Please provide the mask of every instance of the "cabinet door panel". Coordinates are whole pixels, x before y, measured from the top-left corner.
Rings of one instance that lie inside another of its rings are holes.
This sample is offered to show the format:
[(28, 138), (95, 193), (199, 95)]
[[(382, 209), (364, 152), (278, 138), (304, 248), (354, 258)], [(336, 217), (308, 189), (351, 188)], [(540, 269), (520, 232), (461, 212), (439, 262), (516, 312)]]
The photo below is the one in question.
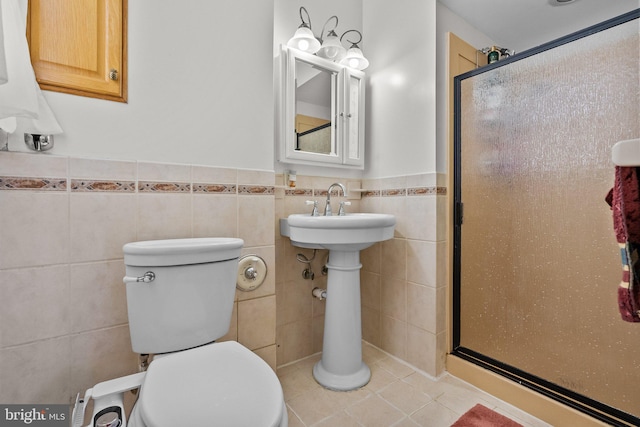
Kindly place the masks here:
[(353, 70), (346, 70), (345, 75), (345, 81), (343, 117), (344, 121), (343, 132), (344, 164), (356, 166), (360, 168), (364, 168), (364, 122), (365, 118), (363, 113), (365, 93), (364, 74)]
[(28, 26), (28, 37), (30, 44), (31, 58), (37, 80), (43, 89), (126, 102), (126, 0), (30, 0)]

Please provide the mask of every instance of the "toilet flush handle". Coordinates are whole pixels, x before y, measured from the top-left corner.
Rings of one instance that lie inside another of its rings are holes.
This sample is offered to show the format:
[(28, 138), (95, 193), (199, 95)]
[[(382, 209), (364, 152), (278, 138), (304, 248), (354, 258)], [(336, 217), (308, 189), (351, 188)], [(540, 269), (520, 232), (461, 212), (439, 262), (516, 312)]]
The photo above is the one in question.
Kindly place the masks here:
[(139, 277), (135, 277), (125, 276), (122, 281), (126, 284), (127, 283), (134, 283), (138, 282), (149, 283), (155, 280), (155, 275), (152, 271), (148, 271), (143, 275)]

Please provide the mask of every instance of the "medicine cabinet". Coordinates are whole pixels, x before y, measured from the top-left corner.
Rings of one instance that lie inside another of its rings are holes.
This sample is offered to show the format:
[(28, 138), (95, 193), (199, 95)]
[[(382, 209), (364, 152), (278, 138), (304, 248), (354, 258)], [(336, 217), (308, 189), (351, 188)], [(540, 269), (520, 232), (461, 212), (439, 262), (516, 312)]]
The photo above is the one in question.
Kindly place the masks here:
[(364, 169), (364, 120), (365, 74), (361, 71), (355, 70), (305, 52), (282, 46), (280, 60), (280, 80), (278, 138), (278, 160), (283, 163), (317, 165), (357, 169)]

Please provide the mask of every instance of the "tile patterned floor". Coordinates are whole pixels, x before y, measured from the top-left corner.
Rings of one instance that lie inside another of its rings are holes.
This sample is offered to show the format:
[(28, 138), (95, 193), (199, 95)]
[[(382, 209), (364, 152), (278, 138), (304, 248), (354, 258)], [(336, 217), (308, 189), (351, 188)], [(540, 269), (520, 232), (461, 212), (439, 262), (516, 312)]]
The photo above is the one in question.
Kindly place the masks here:
[(475, 404), (480, 403), (511, 418), (526, 427), (549, 427), (549, 425), (490, 395), (461, 380), (447, 374), (435, 381), (373, 346), (363, 343), (363, 358), (372, 370), (372, 380), (363, 388), (348, 392), (336, 392), (325, 389), (312, 378), (312, 368), (321, 355), (315, 355), (279, 369), (278, 374), (283, 388), (288, 411), (290, 427), (392, 427), (414, 427), (418, 426), (437, 427), (448, 427)]

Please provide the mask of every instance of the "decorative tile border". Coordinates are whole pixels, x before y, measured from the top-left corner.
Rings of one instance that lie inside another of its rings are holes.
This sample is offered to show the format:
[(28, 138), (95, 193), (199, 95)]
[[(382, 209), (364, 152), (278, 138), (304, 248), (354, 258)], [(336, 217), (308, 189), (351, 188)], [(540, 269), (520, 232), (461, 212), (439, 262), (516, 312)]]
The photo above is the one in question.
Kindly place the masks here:
[[(287, 188), (284, 195), (289, 196), (324, 197), (325, 199), (327, 195), (327, 190), (323, 189), (298, 188), (290, 188), (292, 189)], [(338, 189), (334, 189), (332, 192), (332, 196), (340, 197), (342, 192)]]
[(197, 183), (193, 183), (193, 192), (196, 193), (221, 194), (236, 194), (237, 188), (235, 184), (215, 184)]
[[(379, 190), (367, 190), (362, 192), (362, 197), (382, 197), (411, 196), (436, 195), (447, 195), (447, 187), (415, 187), (413, 188), (402, 188)], [(327, 193), (327, 190), (297, 188), (293, 189), (285, 189), (285, 196), (302, 196), (311, 197), (315, 196), (322, 197), (326, 197)], [(331, 195), (338, 195), (335, 190)]]
[(386, 189), (381, 191), (381, 195), (384, 197), (395, 196), (405, 196), (407, 192), (407, 190), (403, 188), (398, 188), (400, 189)]
[(136, 191), (136, 183), (133, 181), (127, 181), (85, 180), (71, 179), (71, 191), (78, 192), (124, 192), (131, 193)]
[(313, 197), (313, 190), (311, 189), (297, 188), (287, 188), (289, 189), (285, 189), (285, 196), (300, 196)]
[(367, 191), (363, 193), (363, 197), (378, 197), (380, 196), (385, 197), (408, 196), (416, 196), (439, 195), (447, 195), (447, 187), (413, 187), (411, 188), (402, 188), (381, 190), (377, 190)]
[[(245, 185), (237, 186), (233, 184), (166, 182), (144, 181), (139, 182), (131, 181), (103, 180), (71, 179), (69, 189), (73, 192), (119, 192), (132, 193), (136, 192), (145, 193), (181, 193), (218, 194), (259, 195), (275, 195), (275, 186)], [(67, 180), (62, 178), (18, 177), (0, 177), (0, 190), (26, 190), (67, 191)], [(447, 187), (424, 187), (402, 188), (379, 190), (369, 190), (362, 192), (362, 197), (387, 197), (408, 196), (447, 195)], [(326, 197), (327, 190), (304, 188), (284, 188), (285, 196)]]
[[(50, 156), (32, 156), (22, 153), (7, 153), (0, 156), (0, 167), (5, 173), (0, 172), (0, 190), (41, 190), (69, 192), (86, 192), (165, 194), (177, 193), (186, 194), (266, 195), (275, 196), (274, 172), (260, 170), (242, 169), (186, 164), (178, 164), (137, 161), (128, 161)], [(237, 185), (238, 180), (245, 185)]]
[[(143, 181), (138, 182), (132, 181), (103, 180), (71, 179), (69, 189), (73, 192), (101, 192), (152, 193), (182, 193), (215, 194), (262, 195), (275, 195), (275, 186), (246, 185), (203, 183), (165, 182)], [(58, 178), (18, 177), (0, 177), (0, 190), (39, 190), (64, 191), (68, 189), (66, 179)]]
[(154, 182), (144, 181), (142, 182), (138, 182), (138, 192), (165, 193), (165, 192), (180, 193), (191, 193), (191, 184), (187, 183), (160, 182)]
[(62, 178), (44, 178), (22, 177), (0, 177), (0, 190), (35, 190), (58, 191), (66, 191), (67, 187), (67, 180)]
[[(315, 189), (314, 191), (314, 195), (326, 197), (328, 192), (326, 189)], [(334, 188), (331, 193), (332, 196), (338, 197), (343, 196), (342, 194), (342, 190), (339, 188)]]
[(238, 189), (238, 195), (275, 195), (275, 186), (268, 186), (246, 185), (241, 185)]
[(411, 196), (428, 195), (447, 195), (447, 187), (417, 187), (415, 188), (411, 188), (407, 189), (407, 195)]

